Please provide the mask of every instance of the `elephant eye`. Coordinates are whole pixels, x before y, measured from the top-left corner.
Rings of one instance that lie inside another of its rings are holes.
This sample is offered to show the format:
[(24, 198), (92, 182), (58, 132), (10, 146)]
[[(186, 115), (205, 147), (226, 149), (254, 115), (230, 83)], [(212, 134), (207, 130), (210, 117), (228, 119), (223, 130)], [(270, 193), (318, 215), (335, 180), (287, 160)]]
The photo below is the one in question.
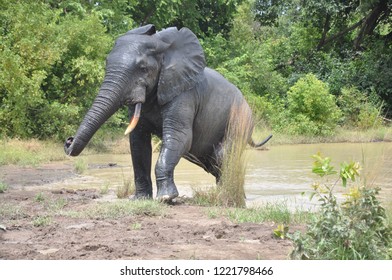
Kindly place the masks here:
[(147, 66), (145, 64), (141, 64), (143, 65), (140, 65), (140, 70), (144, 72), (147, 72)]

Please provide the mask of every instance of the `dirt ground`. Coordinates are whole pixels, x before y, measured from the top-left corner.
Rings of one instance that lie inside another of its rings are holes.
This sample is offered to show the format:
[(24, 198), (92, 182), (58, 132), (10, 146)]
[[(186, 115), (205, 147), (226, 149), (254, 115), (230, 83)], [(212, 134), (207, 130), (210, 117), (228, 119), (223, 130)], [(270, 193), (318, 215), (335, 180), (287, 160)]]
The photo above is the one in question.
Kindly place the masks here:
[[(84, 176), (73, 173), (71, 165), (62, 163), (52, 163), (38, 168), (7, 166), (0, 166), (1, 180), (9, 186), (8, 190), (0, 195), (0, 259), (105, 259), (218, 259), (222, 260), (237, 259), (287, 259), (292, 247), (291, 241), (273, 237), (273, 229), (277, 227), (272, 223), (257, 224), (249, 223), (236, 224), (224, 217), (211, 218), (208, 214), (207, 208), (189, 205), (185, 203), (169, 206), (164, 216), (151, 216), (147, 215), (129, 216), (115, 219), (105, 218), (90, 219), (73, 217), (61, 214), (61, 211), (80, 211), (90, 205), (100, 203), (108, 194), (101, 194), (97, 189), (79, 189), (55, 188), (52, 184), (67, 180), (81, 180)], [(40, 197), (49, 198), (53, 201), (62, 201), (61, 210), (56, 212), (45, 223), (45, 211), (44, 203), (40, 203)], [(41, 223), (36, 219), (40, 217), (43, 219)]]

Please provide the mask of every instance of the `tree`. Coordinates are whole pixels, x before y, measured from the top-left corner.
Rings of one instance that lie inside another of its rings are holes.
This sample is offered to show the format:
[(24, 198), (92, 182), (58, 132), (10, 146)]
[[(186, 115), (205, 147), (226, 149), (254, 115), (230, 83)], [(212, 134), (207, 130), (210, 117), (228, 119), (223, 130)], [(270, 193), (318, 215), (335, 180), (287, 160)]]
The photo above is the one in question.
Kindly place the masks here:
[(103, 77), (105, 57), (112, 42), (111, 38), (107, 35), (97, 15), (89, 13), (83, 14), (63, 13), (63, 9), (50, 9), (47, 4), (41, 2), (35, 3), (28, 1), (8, 1), (0, 12), (1, 31), (0, 60), (0, 135), (6, 135), (16, 137), (33, 137), (44, 138), (54, 136), (62, 138), (73, 130), (73, 126), (79, 123), (81, 116), (93, 98)]

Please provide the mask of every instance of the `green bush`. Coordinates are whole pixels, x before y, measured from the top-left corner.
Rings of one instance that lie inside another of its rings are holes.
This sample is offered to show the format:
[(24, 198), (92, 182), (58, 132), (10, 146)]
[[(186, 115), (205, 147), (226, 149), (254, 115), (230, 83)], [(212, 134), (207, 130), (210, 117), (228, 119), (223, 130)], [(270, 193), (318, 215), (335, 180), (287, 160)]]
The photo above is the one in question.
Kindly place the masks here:
[(327, 84), (317, 79), (315, 75), (311, 74), (307, 74), (306, 76), (300, 79), (289, 89), (287, 99), (287, 120), (286, 130), (295, 135), (303, 134), (308, 135), (331, 135), (336, 127), (341, 113), (335, 102), (334, 96), (330, 94)]
[(337, 101), (340, 108), (342, 112), (342, 120), (341, 122), (343, 126), (352, 127), (356, 127), (362, 129), (376, 128), (382, 126), (382, 119), (380, 115), (381, 107), (380, 105), (375, 104), (369, 100), (368, 96), (354, 87), (344, 87), (341, 91), (341, 93)]
[[(297, 232), (290, 236), (294, 243), (295, 247), (291, 254), (292, 259), (330, 259), (334, 260), (341, 259), (392, 259), (392, 237), (391, 232), (392, 228), (388, 224), (385, 210), (381, 205), (377, 198), (379, 189), (375, 188), (368, 188), (358, 183), (350, 188), (349, 192), (345, 194), (346, 199), (340, 203), (333, 191), (337, 183), (341, 180), (343, 187), (346, 187), (348, 180), (355, 181), (359, 178), (360, 167), (359, 163), (352, 162), (341, 164), (340, 172), (336, 183), (331, 185), (327, 180), (325, 184), (317, 183), (313, 185), (313, 190), (312, 197), (315, 196), (321, 204), (319, 213), (314, 218), (308, 225), (307, 231), (303, 234)], [(315, 160), (313, 172), (321, 177), (329, 177), (337, 174), (330, 162), (330, 158), (325, 158), (320, 155), (314, 155)]]

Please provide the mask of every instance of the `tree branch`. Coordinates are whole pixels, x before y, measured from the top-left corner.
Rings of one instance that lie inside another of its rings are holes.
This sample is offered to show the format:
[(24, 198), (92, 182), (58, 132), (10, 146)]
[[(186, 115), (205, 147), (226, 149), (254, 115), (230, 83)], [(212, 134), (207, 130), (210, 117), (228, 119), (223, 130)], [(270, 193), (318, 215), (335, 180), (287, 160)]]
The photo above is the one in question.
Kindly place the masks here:
[(367, 35), (371, 35), (378, 24), (379, 23), (379, 19), (383, 16), (383, 13), (387, 12), (388, 8), (387, 4), (387, 0), (382, 0), (375, 6), (365, 18), (364, 24), (363, 25), (358, 34), (358, 35), (354, 41), (354, 48), (359, 50), (364, 37)]
[(329, 37), (330, 38), (325, 39), (323, 43), (320, 42), (317, 48), (318, 51), (326, 45), (337, 39), (354, 30), (361, 25), (362, 25), (366, 18), (366, 16), (359, 21), (351, 26), (343, 30), (336, 34)]
[(325, 42), (327, 34), (330, 29), (330, 21), (331, 17), (330, 14), (327, 14), (326, 18), (324, 23), (323, 32), (321, 39), (317, 47), (317, 51), (319, 51), (321, 49)]

